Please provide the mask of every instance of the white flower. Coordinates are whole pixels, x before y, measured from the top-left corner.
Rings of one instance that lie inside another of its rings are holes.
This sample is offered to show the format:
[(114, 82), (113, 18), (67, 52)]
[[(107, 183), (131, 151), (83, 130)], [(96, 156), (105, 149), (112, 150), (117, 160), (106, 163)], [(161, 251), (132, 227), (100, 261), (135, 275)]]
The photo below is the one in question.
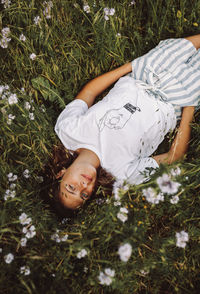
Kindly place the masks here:
[(80, 259), (86, 256), (87, 254), (87, 250), (85, 249), (83, 249), (77, 253), (77, 258)]
[(34, 118), (34, 113), (30, 112), (32, 113), (29, 113), (29, 116), (30, 120), (34, 120), (35, 116)]
[(169, 175), (165, 174), (163, 174), (162, 177), (158, 177), (157, 180), (157, 184), (158, 184), (160, 189), (163, 193), (172, 194), (177, 193), (178, 190), (181, 184), (177, 182), (172, 181)]
[(181, 232), (177, 232), (176, 235), (176, 246), (178, 247), (185, 248), (186, 244), (186, 242), (190, 241), (189, 240), (189, 236), (188, 233), (182, 230)]
[(140, 270), (140, 273), (145, 276), (146, 275), (150, 272), (147, 270)]
[(171, 200), (170, 198), (170, 203), (173, 204), (177, 204), (179, 200), (179, 196), (175, 195), (176, 196), (172, 196)]
[(180, 175), (181, 173), (181, 169), (178, 167), (171, 169), (170, 174), (171, 172), (171, 175), (175, 177), (176, 176)]
[(29, 113), (29, 116), (30, 120), (34, 120), (35, 116), (34, 118), (34, 113), (30, 112), (32, 113)]
[(10, 28), (6, 27), (4, 28), (3, 28), (1, 32), (2, 32), (3, 38), (7, 38), (9, 36), (10, 32)]
[(25, 247), (27, 242), (27, 238), (21, 238), (20, 243), (22, 247)]
[(5, 262), (9, 264), (10, 263), (14, 260), (14, 255), (11, 253), (10, 253), (4, 256), (4, 258)]
[(9, 173), (7, 176), (9, 181), (13, 182), (13, 181), (17, 180), (18, 176), (17, 178), (17, 175), (12, 174), (14, 173)]
[(19, 37), (20, 41), (21, 41), (25, 42), (26, 40), (26, 38), (24, 34), (22, 32), (22, 35), (21, 33)]
[(29, 275), (30, 274), (30, 270), (29, 266), (23, 266), (21, 267), (20, 268), (20, 274)]
[(161, 201), (164, 201), (164, 197), (162, 193), (157, 194), (155, 190), (153, 188), (149, 187), (150, 188), (144, 189), (142, 190), (143, 194), (148, 202), (154, 204), (158, 204), (160, 200)]
[(52, 18), (51, 17), (51, 9), (53, 6), (53, 2), (51, 1), (47, 2), (46, 0), (44, 3), (43, 1), (43, 5), (46, 5), (45, 9), (43, 11), (43, 15), (48, 19)]
[(109, 20), (109, 17), (107, 16), (111, 16), (115, 14), (115, 9), (114, 8), (110, 8), (106, 7), (105, 9), (104, 7), (104, 16), (105, 20)]
[(113, 8), (111, 8), (109, 14), (109, 15), (113, 16), (115, 13), (115, 9)]
[(114, 277), (115, 275), (115, 271), (109, 268), (106, 268), (105, 270), (105, 274), (111, 277)]
[[(5, 49), (8, 47), (8, 41), (6, 39), (2, 38), (1, 40), (0, 38), (0, 46)], [(3, 99), (3, 98), (2, 97), (2, 99)]]
[(35, 53), (31, 53), (33, 54), (29, 54), (31, 55), (29, 56), (31, 60), (35, 60), (36, 58), (36, 54)]
[(136, 3), (136, 1), (134, 0), (130, 2), (129, 6), (135, 5)]
[(3, 36), (1, 40), (0, 41), (0, 46), (3, 48), (7, 48), (8, 46), (8, 42), (12, 41), (11, 40), (11, 38), (8, 38), (8, 37), (10, 33), (10, 29), (7, 27), (5, 28), (3, 28), (2, 31), (1, 30)]
[(13, 120), (15, 119), (15, 116), (11, 114), (9, 114), (8, 117), (8, 119)]
[(59, 239), (63, 242), (65, 242), (68, 238), (68, 234), (66, 234)]
[(25, 178), (29, 178), (30, 177), (30, 173), (28, 169), (25, 169), (23, 173), (23, 175)]
[(22, 213), (19, 217), (20, 223), (23, 225), (30, 224), (32, 220), (29, 216), (29, 219), (26, 213)]
[(59, 237), (58, 233), (55, 233), (51, 235), (51, 240), (53, 240), (57, 242), (58, 243), (62, 242), (61, 241), (60, 237)]
[(29, 239), (34, 237), (36, 235), (35, 226), (34, 225), (30, 225), (32, 226), (28, 228), (24, 227), (22, 231), (25, 235), (25, 237)]
[(120, 213), (117, 214), (117, 218), (121, 220), (123, 223), (127, 221), (128, 218), (126, 214), (118, 212)]
[(90, 13), (90, 6), (87, 4), (86, 3), (83, 7), (83, 9), (86, 13)]
[(121, 204), (121, 202), (119, 201), (115, 201), (114, 204), (114, 206), (120, 206)]
[(5, 201), (9, 199), (10, 198), (14, 198), (16, 194), (16, 191), (12, 190), (12, 191), (8, 189), (5, 191), (4, 198)]
[(13, 181), (17, 180), (18, 176), (17, 178), (17, 175), (12, 174), (14, 173), (9, 173), (7, 176), (9, 181), (13, 182)]
[(119, 181), (115, 181), (113, 185), (113, 189), (112, 191), (114, 195), (115, 200), (120, 200), (120, 191), (122, 194), (125, 193), (128, 189), (128, 185), (124, 185), (123, 181), (121, 180), (117, 180)]
[(121, 33), (117, 33), (116, 36), (117, 37), (121, 37)]
[(16, 94), (11, 94), (8, 99), (8, 102), (10, 105), (15, 104), (18, 102), (18, 99)]
[(120, 258), (122, 261), (127, 262), (129, 259), (131, 255), (132, 251), (132, 247), (129, 243), (125, 243), (125, 244), (120, 246), (118, 250), (118, 255), (119, 253)]
[(100, 284), (104, 285), (108, 285), (107, 286), (111, 284), (112, 282), (112, 281), (111, 277), (110, 277), (104, 273), (102, 272), (101, 271), (98, 277), (98, 278), (100, 282)]
[(27, 110), (30, 110), (31, 106), (29, 102), (26, 101), (24, 104), (24, 108)]
[(38, 24), (42, 21), (41, 20), (40, 16), (36, 16), (35, 18), (34, 16), (34, 22), (36, 25), (40, 25)]
[(1, 4), (4, 4), (4, 8), (9, 8), (11, 3), (11, 1), (9, 0), (1, 0)]
[(61, 222), (63, 224), (67, 224), (69, 219), (70, 218), (63, 218)]
[(127, 214), (128, 214), (128, 212), (127, 208), (123, 207), (121, 207), (120, 210), (120, 212)]
[(105, 15), (109, 15), (109, 13), (110, 9), (106, 7), (105, 9), (104, 7), (104, 11)]

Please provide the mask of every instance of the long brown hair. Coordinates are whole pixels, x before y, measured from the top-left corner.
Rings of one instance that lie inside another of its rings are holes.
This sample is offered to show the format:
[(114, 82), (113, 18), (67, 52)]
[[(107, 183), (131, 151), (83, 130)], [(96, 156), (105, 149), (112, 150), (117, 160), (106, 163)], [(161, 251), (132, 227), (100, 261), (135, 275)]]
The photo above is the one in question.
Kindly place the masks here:
[[(66, 149), (63, 144), (54, 145), (52, 155), (49, 161), (48, 168), (48, 176), (49, 180), (52, 184), (49, 189), (50, 193), (50, 197), (55, 201), (56, 208), (61, 214), (65, 214), (69, 212), (68, 209), (61, 207), (62, 206), (60, 202), (59, 201), (58, 193), (59, 189), (59, 185), (60, 179), (57, 179), (56, 177), (59, 171), (60, 171), (64, 168), (68, 168), (73, 162), (77, 157), (78, 155), (76, 152), (72, 151)], [(97, 178), (95, 188), (93, 194), (91, 198), (95, 198), (94, 197), (97, 193), (100, 194), (105, 194), (109, 196), (112, 194), (112, 189), (114, 181), (114, 177), (104, 169), (100, 166), (97, 171)]]

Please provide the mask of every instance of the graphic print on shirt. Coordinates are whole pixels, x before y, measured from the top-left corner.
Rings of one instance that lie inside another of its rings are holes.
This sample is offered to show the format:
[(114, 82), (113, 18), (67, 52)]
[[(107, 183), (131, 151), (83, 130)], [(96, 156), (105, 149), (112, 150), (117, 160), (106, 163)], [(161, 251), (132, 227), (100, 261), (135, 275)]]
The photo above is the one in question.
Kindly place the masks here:
[[(127, 103), (122, 107), (118, 109), (112, 109), (107, 111), (104, 115), (99, 121), (99, 125), (98, 125), (101, 132), (105, 127), (116, 130), (121, 129), (124, 127), (133, 114), (137, 111), (141, 111), (140, 108), (129, 103)], [(128, 111), (129, 113), (126, 112)]]

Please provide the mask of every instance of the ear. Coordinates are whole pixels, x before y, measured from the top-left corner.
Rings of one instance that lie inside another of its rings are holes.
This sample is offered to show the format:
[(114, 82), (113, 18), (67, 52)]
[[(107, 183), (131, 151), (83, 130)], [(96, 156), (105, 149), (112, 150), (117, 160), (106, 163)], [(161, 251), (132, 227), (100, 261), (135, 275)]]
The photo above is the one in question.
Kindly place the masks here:
[(56, 176), (56, 179), (58, 179), (62, 177), (66, 171), (66, 169), (64, 168), (58, 172)]

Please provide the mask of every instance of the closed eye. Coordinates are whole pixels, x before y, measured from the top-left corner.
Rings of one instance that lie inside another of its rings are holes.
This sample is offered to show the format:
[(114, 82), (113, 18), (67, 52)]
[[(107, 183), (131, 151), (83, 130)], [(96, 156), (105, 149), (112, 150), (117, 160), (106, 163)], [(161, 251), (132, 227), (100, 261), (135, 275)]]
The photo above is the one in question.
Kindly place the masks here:
[(65, 187), (68, 192), (74, 195), (76, 194), (73, 192), (75, 190), (73, 186), (69, 185), (66, 184)]

